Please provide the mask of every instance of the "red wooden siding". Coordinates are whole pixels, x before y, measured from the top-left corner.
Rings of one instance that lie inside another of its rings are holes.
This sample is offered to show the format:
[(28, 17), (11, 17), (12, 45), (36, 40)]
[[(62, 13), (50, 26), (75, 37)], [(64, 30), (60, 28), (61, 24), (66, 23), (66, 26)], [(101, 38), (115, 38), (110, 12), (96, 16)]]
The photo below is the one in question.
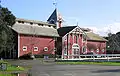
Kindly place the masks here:
[[(28, 53), (32, 52), (34, 54), (54, 54), (55, 40), (54, 42), (53, 38), (47, 37), (40, 37), (42, 36), (36, 37), (28, 36), (24, 35), (20, 35), (20, 53), (19, 51), (20, 55), (21, 56)], [(27, 46), (27, 51), (23, 51), (23, 46)], [(34, 47), (38, 47), (38, 51), (34, 51)], [(44, 51), (44, 47), (48, 47), (48, 51)]]
[[(87, 51), (90, 52), (91, 52), (91, 50), (95, 52), (93, 53), (100, 54), (105, 54), (106, 52), (106, 42), (102, 41), (104, 42), (100, 41), (87, 41)], [(95, 51), (98, 49), (99, 49), (99, 52)], [(101, 50), (104, 49), (104, 52)]]

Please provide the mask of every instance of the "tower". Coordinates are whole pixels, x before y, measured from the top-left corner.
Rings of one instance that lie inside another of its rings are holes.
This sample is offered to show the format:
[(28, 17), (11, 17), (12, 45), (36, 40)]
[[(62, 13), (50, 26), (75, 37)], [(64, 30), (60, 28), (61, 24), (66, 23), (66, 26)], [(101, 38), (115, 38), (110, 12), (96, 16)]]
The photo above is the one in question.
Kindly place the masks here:
[(57, 8), (57, 2), (54, 2), (53, 4), (55, 7), (55, 9), (48, 19), (47, 22), (51, 24), (55, 24), (57, 28), (58, 28), (62, 27), (62, 23), (63, 21), (62, 17), (60, 13), (58, 13)]

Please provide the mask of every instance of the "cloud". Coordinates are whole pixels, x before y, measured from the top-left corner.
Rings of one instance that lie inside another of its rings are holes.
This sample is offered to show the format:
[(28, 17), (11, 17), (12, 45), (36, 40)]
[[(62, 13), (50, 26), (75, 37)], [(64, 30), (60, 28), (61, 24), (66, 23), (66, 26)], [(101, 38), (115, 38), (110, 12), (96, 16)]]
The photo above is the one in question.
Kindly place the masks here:
[(94, 27), (88, 26), (90, 27), (86, 27), (84, 28), (89, 28), (93, 30), (93, 32), (102, 36), (107, 36), (107, 34), (111, 32), (111, 33), (115, 34), (120, 31), (120, 23), (112, 23), (114, 24), (110, 24), (104, 27), (98, 28), (99, 27)]

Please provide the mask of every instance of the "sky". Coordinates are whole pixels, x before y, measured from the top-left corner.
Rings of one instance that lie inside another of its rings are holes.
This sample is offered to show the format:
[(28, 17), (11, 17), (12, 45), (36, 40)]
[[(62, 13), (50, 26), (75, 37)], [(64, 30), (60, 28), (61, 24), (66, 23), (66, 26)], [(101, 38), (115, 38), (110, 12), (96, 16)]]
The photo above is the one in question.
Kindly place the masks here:
[[(57, 4), (57, 6), (56, 6), (59, 12), (62, 16), (64, 20), (63, 24), (66, 26), (77, 25), (77, 23), (78, 23), (80, 27), (90, 28), (96, 33), (104, 36), (105, 35), (110, 32), (115, 33), (119, 31), (120, 31), (120, 0), (56, 0)], [(7, 7), (17, 18), (23, 18), (32, 20), (47, 21), (48, 18), (51, 14), (54, 11), (55, 7), (53, 4), (54, 0), (1, 0), (1, 4), (3, 7)]]

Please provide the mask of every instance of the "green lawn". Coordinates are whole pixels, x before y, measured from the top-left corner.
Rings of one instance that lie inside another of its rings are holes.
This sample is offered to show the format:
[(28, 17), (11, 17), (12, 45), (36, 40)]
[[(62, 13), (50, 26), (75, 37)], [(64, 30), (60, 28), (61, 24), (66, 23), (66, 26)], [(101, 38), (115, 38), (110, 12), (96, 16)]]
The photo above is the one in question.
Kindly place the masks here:
[[(3, 61), (4, 60), (0, 60), (0, 64), (3, 63), (7, 64), (7, 70), (5, 71), (23, 71), (26, 70), (22, 67), (18, 66), (13, 66), (7, 62)], [(1, 70), (0, 69), (0, 71), (1, 71)]]
[(77, 65), (84, 65), (82, 64), (87, 65), (105, 65), (116, 66), (120, 66), (120, 63), (118, 62), (56, 62), (56, 64), (64, 64)]
[(0, 74), (0, 76), (16, 76), (18, 75), (10, 74)]

